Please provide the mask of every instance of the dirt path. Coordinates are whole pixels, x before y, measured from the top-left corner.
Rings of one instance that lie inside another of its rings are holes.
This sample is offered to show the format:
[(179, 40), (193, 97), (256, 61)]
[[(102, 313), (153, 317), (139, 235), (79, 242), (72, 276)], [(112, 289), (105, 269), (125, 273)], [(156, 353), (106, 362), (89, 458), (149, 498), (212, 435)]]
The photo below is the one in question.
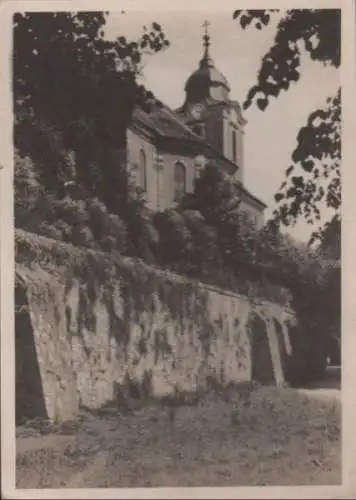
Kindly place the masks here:
[(331, 366), (327, 368), (324, 378), (314, 383), (310, 384), (306, 387), (302, 389), (298, 389), (299, 392), (306, 395), (311, 398), (322, 400), (322, 399), (326, 400), (328, 399), (341, 402), (341, 367), (335, 366)]
[(298, 389), (299, 393), (307, 395), (310, 398), (314, 399), (327, 400), (327, 399), (341, 402), (341, 391), (338, 389), (320, 388), (316, 388), (318, 389)]

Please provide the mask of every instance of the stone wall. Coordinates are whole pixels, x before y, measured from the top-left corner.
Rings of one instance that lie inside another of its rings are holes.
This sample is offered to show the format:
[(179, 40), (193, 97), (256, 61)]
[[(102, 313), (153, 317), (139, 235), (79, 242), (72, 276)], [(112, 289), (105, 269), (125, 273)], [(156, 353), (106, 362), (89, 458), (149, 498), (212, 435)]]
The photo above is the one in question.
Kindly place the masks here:
[[(283, 384), (285, 357), (291, 354), (287, 330), (294, 320), (292, 312), (284, 307), (211, 288), (150, 268), (144, 264), (123, 259), (112, 265), (111, 273), (99, 275), (89, 267), (81, 273), (68, 262), (57, 272), (53, 265), (18, 262), (16, 266), (17, 281), (26, 293), (47, 414), (51, 420), (65, 420), (76, 416), (80, 404), (92, 408), (98, 408), (116, 397), (118, 389), (126, 387), (128, 381), (142, 390), (142, 397), (151, 396), (159, 398), (171, 393), (175, 390), (193, 392), (204, 390), (211, 381), (223, 385), (254, 379), (262, 383)], [(79, 255), (72, 261), (78, 263)]]

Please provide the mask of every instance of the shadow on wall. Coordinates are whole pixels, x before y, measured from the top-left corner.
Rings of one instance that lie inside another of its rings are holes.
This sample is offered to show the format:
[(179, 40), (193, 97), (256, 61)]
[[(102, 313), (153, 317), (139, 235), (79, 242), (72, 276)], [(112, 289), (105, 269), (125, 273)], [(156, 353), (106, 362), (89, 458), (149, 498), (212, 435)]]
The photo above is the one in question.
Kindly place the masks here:
[(15, 397), (16, 395), (16, 425), (19, 425), (26, 420), (40, 417), (47, 418), (47, 412), (46, 410), (38, 360), (36, 350), (33, 330), (30, 318), (26, 295), (23, 285), (17, 284), (15, 290), (15, 302), (16, 306), (15, 321), (15, 358), (16, 380)]

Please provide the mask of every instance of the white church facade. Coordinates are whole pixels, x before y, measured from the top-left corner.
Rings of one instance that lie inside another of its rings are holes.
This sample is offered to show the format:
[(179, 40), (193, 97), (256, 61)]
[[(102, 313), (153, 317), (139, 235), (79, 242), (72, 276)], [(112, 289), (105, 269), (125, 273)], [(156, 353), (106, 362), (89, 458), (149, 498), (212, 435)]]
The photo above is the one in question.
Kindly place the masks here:
[(216, 67), (209, 54), (210, 38), (207, 31), (204, 36), (204, 52), (198, 68), (186, 81), (185, 90), (185, 101), (179, 109), (173, 110), (163, 103), (156, 105), (149, 113), (137, 108), (134, 112), (132, 123), (127, 131), (126, 152), (127, 163), (134, 171), (137, 184), (144, 190), (148, 208), (155, 211), (162, 210), (173, 207), (178, 203), (184, 194), (194, 191), (194, 180), (207, 162), (212, 162), (232, 177), (238, 187), (241, 201), (240, 208), (248, 212), (258, 227), (263, 226), (266, 205), (244, 187), (244, 129), (246, 122), (242, 115), (241, 108), (238, 102), (230, 98), (230, 89), (228, 81)]

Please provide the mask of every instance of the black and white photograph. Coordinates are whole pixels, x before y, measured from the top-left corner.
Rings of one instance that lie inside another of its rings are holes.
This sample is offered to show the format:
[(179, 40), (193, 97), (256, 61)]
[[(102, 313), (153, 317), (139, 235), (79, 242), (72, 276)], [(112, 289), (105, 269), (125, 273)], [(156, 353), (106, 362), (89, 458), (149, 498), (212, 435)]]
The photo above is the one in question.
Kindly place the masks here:
[(341, 224), (342, 118), (342, 19), (347, 1), (326, 9), (320, 2), (310, 2), (310, 8), (238, 9), (239, 1), (204, 9), (201, 2), (171, 6), (136, 0), (115, 4), (111, 10), (74, 8), (42, 2), (32, 9), (20, 1), (11, 16), (11, 114), (12, 165), (2, 161), (1, 175), (12, 179), (13, 249), (13, 287), (2, 286), (2, 294), (13, 295), (12, 319), (4, 330), (13, 359), (8, 402), (13, 405), (11, 431), (14, 444), (14, 490), (46, 493), (71, 491), (117, 489), (145, 489), (153, 499), (157, 488), (171, 488), (170, 498), (189, 498), (175, 496), (174, 488), (292, 487), (341, 487), (342, 483), (342, 395), (341, 374), (345, 355), (341, 333)]

